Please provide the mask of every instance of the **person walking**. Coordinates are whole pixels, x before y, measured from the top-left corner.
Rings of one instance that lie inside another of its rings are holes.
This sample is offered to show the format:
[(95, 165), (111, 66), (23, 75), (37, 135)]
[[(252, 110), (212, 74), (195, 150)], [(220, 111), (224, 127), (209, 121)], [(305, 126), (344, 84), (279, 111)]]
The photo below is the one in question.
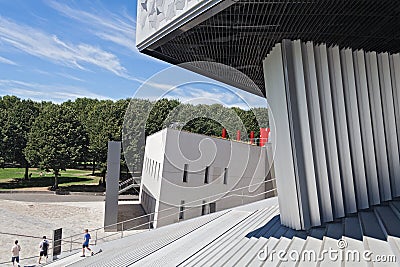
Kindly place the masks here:
[[(89, 232), (88, 229), (85, 229), (84, 232), (84, 240), (82, 246), (82, 253), (81, 257), (85, 257), (85, 248), (90, 251), (92, 250), (89, 247), (89, 242), (91, 238), (90, 234), (87, 232)], [(95, 253), (91, 252), (91, 256), (92, 255)]]
[(40, 249), (39, 256), (38, 264), (41, 264), (41, 260), (43, 256), (47, 264), (48, 253), (49, 243), (45, 236), (43, 236), (43, 240), (41, 242), (39, 246)]
[(15, 262), (16, 263), (18, 267), (20, 267), (19, 262), (19, 255), (21, 248), (19, 244), (18, 245), (18, 240), (15, 240), (13, 247), (11, 249), (12, 256), (12, 260), (13, 266), (15, 266)]

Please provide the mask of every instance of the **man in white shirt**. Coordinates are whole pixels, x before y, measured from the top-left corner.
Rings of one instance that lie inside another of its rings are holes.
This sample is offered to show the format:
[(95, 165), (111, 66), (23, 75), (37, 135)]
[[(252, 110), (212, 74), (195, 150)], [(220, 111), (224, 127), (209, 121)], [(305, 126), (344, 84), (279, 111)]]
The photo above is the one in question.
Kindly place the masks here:
[(12, 254), (12, 260), (13, 266), (15, 266), (15, 262), (16, 263), (18, 267), (20, 267), (19, 262), (19, 253), (21, 249), (20, 245), (18, 245), (18, 240), (16, 240), (14, 245), (11, 250)]
[(46, 236), (43, 236), (43, 239), (39, 246), (40, 250), (39, 257), (39, 259), (38, 263), (41, 264), (41, 258), (44, 257), (47, 264), (48, 251), (49, 245), (48, 239), (47, 241)]

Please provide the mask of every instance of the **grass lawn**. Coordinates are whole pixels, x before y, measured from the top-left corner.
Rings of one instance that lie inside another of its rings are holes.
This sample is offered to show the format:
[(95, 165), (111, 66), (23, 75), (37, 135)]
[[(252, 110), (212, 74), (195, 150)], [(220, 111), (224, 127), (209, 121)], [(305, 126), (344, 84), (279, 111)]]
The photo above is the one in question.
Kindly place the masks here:
[[(30, 180), (23, 180), (25, 170), (22, 168), (7, 168), (1, 169), (0, 167), (0, 189), (15, 189), (19, 188), (42, 187), (51, 187), (54, 183), (54, 176), (52, 172), (47, 173), (39, 170), (35, 168), (30, 168), (28, 172), (32, 174)], [(58, 177), (59, 186), (68, 189), (75, 189), (71, 191), (78, 191), (81, 189), (84, 191), (97, 191), (101, 189), (96, 187), (98, 187), (99, 180), (102, 177), (95, 176), (91, 176), (92, 172), (88, 170), (67, 169), (67, 171), (61, 171), (59, 178)], [(41, 171), (42, 173), (42, 178), (40, 175)], [(95, 186), (97, 190), (93, 190)]]

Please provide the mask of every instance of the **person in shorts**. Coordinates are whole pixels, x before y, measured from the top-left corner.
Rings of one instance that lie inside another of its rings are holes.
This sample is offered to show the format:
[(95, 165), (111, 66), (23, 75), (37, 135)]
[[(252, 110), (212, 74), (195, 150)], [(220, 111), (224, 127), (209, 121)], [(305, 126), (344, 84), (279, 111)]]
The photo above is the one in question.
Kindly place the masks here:
[[(82, 253), (81, 257), (85, 257), (85, 248), (90, 251), (92, 250), (89, 247), (89, 242), (91, 238), (90, 234), (88, 233), (88, 229), (85, 229), (84, 232), (84, 240), (82, 246)], [(91, 256), (92, 255), (95, 253), (91, 252)]]
[(47, 241), (46, 236), (43, 236), (43, 240), (41, 242), (39, 246), (40, 249), (39, 256), (38, 264), (41, 264), (41, 260), (43, 256), (47, 264), (48, 251), (49, 245), (48, 239)]
[(12, 260), (11, 260), (13, 264), (13, 266), (15, 266), (15, 262), (16, 263), (18, 267), (20, 267), (19, 262), (19, 255), (21, 248), (19, 244), (18, 245), (18, 240), (15, 240), (14, 245), (11, 249), (12, 256)]

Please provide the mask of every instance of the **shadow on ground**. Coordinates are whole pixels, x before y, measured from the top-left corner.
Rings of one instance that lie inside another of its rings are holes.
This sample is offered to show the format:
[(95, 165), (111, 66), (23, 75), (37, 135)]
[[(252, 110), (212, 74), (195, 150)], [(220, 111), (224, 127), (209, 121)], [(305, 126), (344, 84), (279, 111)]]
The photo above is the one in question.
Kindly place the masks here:
[[(149, 221), (149, 216), (143, 216), (146, 214), (144, 210), (141, 205), (142, 204), (119, 204), (118, 207), (118, 222), (124, 222), (123, 224), (121, 223), (118, 226), (118, 231), (125, 230), (135, 230), (148, 229), (149, 227), (148, 223)], [(130, 220), (137, 217), (142, 217), (134, 220)]]
[(320, 227), (313, 227), (307, 231), (294, 230), (282, 225), (279, 214), (275, 216), (266, 223), (265, 225), (246, 234), (246, 238), (258, 238), (262, 237), (267, 238), (274, 237), (278, 239), (284, 237), (291, 239), (294, 237), (305, 239), (309, 236), (322, 240), (325, 237), (329, 237), (338, 240), (342, 238), (343, 236), (362, 241), (364, 236), (367, 236), (376, 239), (386, 241), (389, 236), (400, 238), (400, 228), (398, 227), (400, 224), (400, 199), (394, 199), (394, 200), (383, 203), (347, 216), (325, 224)]

